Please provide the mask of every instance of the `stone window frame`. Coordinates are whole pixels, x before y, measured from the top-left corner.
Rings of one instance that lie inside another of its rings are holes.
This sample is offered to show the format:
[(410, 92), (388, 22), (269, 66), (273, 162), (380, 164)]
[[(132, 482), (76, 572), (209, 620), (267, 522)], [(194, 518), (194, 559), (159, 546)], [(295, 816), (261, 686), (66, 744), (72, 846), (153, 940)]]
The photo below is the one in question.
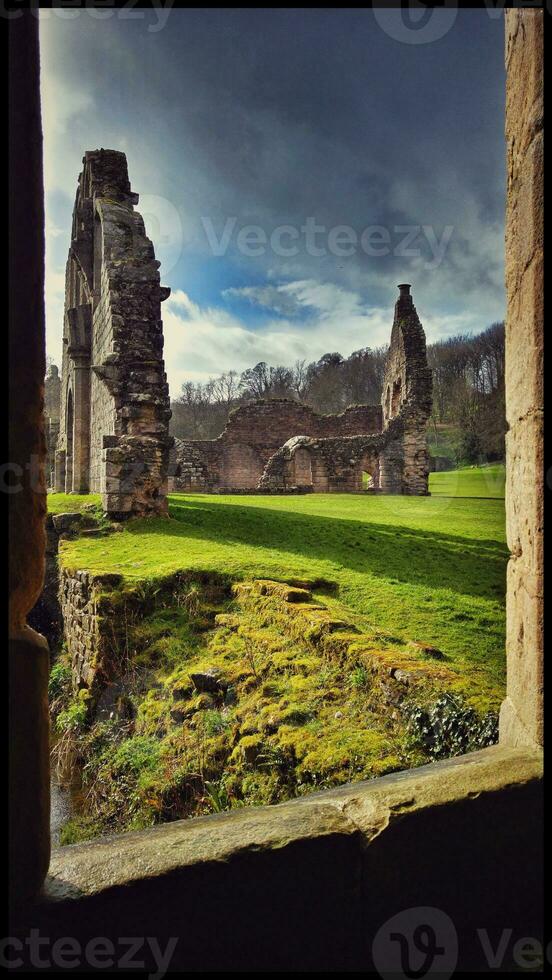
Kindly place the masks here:
[(398, 376), (394, 382), (391, 397), (391, 401), (390, 416), (394, 418), (398, 413), (403, 400), (403, 384), (402, 377)]
[[(10, 671), (12, 706), (11, 771), (16, 773), (9, 798), (14, 818), (10, 847), (16, 870), (15, 895), (28, 900), (40, 887), (49, 865), (52, 883), (42, 895), (45, 902), (58, 903), (60, 882), (65, 903), (106, 894), (110, 890), (174, 873), (175, 868), (227, 860), (230, 847), (262, 852), (263, 846), (281, 847), (307, 838), (321, 840), (335, 832), (360, 833), (368, 843), (390, 814), (413, 796), (419, 809), (441, 806), (461, 797), (465, 802), (515, 786), (524, 787), (540, 779), (543, 728), (542, 649), (542, 332), (542, 292), (536, 285), (542, 259), (542, 229), (539, 208), (542, 185), (542, 164), (538, 149), (542, 127), (541, 11), (510, 9), (506, 11), (507, 127), (508, 140), (507, 257), (506, 400), (508, 427), (506, 477), (507, 534), (510, 551), (507, 597), (507, 695), (501, 712), (499, 744), (490, 749), (360, 784), (352, 784), (283, 805), (217, 816), (216, 826), (228, 826), (228, 837), (205, 835), (205, 818), (197, 818), (55, 851), (50, 862), (49, 827), (47, 702), (45, 695), (48, 656), (43, 639), (26, 626), (26, 615), (41, 591), (44, 550), (44, 494), (27, 480), (21, 492), (11, 496)], [(13, 263), (24, 260), (32, 274), (22, 292), (14, 281), (10, 298), (12, 350), (12, 408), (15, 415), (12, 460), (21, 460), (21, 471), (33, 454), (43, 461), (42, 404), (44, 329), (42, 242), (16, 232)], [(25, 68), (16, 100), (13, 153), (26, 163), (13, 180), (20, 193), (10, 194), (11, 227), (25, 228), (22, 207), (43, 219), (40, 138), (29, 142), (28, 133), (36, 133), (38, 86), (38, 52), (35, 23), (24, 17), (27, 33), (16, 55)], [(159, 844), (164, 840), (175, 845), (167, 850)], [(20, 710), (25, 689), (25, 713)], [(295, 819), (303, 813), (306, 824)]]

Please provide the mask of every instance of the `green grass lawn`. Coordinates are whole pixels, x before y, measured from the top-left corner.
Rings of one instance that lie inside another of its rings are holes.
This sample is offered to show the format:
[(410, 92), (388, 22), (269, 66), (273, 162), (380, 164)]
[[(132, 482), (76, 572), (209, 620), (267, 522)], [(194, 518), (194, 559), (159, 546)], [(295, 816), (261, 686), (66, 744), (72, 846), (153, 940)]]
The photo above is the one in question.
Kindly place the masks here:
[[(238, 581), (256, 577), (333, 583), (335, 591), (324, 601), (345, 607), (360, 628), (381, 630), (404, 641), (413, 640), (439, 647), (461, 672), (476, 673), (494, 688), (496, 701), (502, 696), (505, 673), (504, 650), (505, 615), (504, 610), (506, 550), (504, 522), (503, 467), (489, 467), (431, 474), (431, 497), (340, 495), (262, 496), (171, 494), (169, 519), (134, 520), (123, 530), (106, 537), (68, 540), (61, 543), (61, 560), (67, 567), (121, 573), (130, 582), (157, 579), (178, 570), (219, 571)], [(48, 495), (49, 509), (64, 510), (94, 498)]]
[(503, 464), (494, 464), (481, 467), (470, 467), (438, 473), (430, 474), (430, 488), (432, 495), (460, 497), (474, 497), (500, 499), (504, 499), (505, 475), (505, 469)]
[(73, 513), (87, 509), (101, 509), (101, 496), (98, 494), (78, 494), (56, 493), (47, 493), (47, 506), (48, 512), (54, 515), (64, 513)]

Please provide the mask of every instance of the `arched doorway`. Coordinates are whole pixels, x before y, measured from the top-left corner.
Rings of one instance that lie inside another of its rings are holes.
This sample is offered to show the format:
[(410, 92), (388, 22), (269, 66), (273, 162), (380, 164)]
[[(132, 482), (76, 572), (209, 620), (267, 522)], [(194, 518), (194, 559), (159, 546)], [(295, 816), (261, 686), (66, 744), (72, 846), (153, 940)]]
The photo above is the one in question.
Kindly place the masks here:
[(360, 489), (363, 491), (375, 491), (380, 489), (380, 476), (379, 457), (372, 455), (367, 455), (361, 460), (360, 467)]

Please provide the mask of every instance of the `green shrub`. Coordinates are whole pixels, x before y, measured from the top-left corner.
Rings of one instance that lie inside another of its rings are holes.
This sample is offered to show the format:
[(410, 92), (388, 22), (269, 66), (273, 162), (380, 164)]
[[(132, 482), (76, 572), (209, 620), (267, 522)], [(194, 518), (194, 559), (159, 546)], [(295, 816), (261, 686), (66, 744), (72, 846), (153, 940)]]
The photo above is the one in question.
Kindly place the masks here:
[(71, 687), (72, 674), (70, 665), (62, 659), (58, 659), (53, 665), (50, 671), (48, 690), (50, 702), (57, 700), (67, 694)]
[(160, 752), (160, 748), (158, 740), (151, 736), (142, 736), (138, 735), (127, 739), (120, 744), (114, 753), (111, 760), (111, 767), (114, 774), (121, 775), (125, 773), (137, 775), (145, 771), (154, 769), (158, 763)]
[(369, 681), (369, 675), (365, 667), (359, 666), (352, 671), (350, 677), (350, 684), (353, 688), (360, 689), (367, 688)]
[(415, 743), (419, 744), (432, 759), (439, 759), (454, 756), (486, 747), (496, 742), (498, 737), (498, 716), (493, 712), (487, 712), (482, 718), (459, 697), (446, 692), (439, 697), (429, 709), (414, 704), (409, 711), (408, 730)]
[(208, 710), (203, 713), (203, 722), (205, 733), (209, 736), (217, 735), (228, 729), (230, 722), (229, 718), (224, 715), (220, 712), (215, 710)]
[(84, 689), (79, 691), (75, 697), (68, 703), (67, 707), (60, 711), (55, 720), (55, 729), (58, 734), (71, 733), (75, 734), (83, 731), (86, 726), (88, 717), (90, 693)]

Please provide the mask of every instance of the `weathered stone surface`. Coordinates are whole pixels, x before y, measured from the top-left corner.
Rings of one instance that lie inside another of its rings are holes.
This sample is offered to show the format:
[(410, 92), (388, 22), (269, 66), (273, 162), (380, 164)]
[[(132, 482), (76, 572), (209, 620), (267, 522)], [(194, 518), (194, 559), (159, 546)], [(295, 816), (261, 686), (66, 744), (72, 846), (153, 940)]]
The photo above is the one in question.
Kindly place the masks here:
[(44, 411), (46, 446), (46, 487), (55, 488), (55, 453), (59, 434), (60, 418), (61, 380), (59, 376), (59, 371), (56, 365), (50, 364), (45, 381), (44, 392)]
[[(215, 440), (176, 440), (171, 456), (169, 472), (169, 487), (174, 490), (207, 491), (211, 492), (221, 490), (256, 491), (266, 465), (276, 451), (291, 440), (296, 448), (309, 437), (342, 437), (368, 432), (378, 432), (381, 428), (381, 412), (378, 406), (352, 406), (339, 415), (320, 415), (307, 406), (289, 399), (282, 398), (256, 401), (234, 410), (223, 433)], [(305, 483), (312, 483), (309, 467)]]
[(9, 464), (4, 475), (6, 491), (13, 483), (18, 490), (7, 494), (9, 505), (9, 656), (10, 660), (9, 747), (9, 872), (12, 904), (39, 890), (47, 869), (49, 857), (49, 783), (47, 687), (48, 675), (48, 649), (45, 640), (26, 624), (26, 617), (41, 594), (44, 571), (46, 493), (45, 488), (45, 447), (43, 411), (45, 365), (44, 274), (44, 214), (40, 110), (38, 22), (33, 10), (25, 9), (9, 22), (9, 121), (7, 218), (10, 229), (8, 315)]
[(507, 696), (500, 715), (500, 740), (513, 745), (543, 743), (543, 523), (544, 461), (543, 438), (543, 352), (544, 330), (542, 274), (543, 220), (543, 172), (542, 11), (513, 9), (506, 11), (506, 56), (507, 70), (506, 127), (508, 179), (506, 226), (506, 274), (507, 296), (506, 338), (506, 412), (509, 428), (506, 438), (506, 493), (507, 539), (511, 554), (508, 569), (507, 604)]
[(431, 905), (450, 916), (458, 935), (459, 969), (487, 969), (476, 929), (500, 935), (504, 920), (515, 923), (515, 935), (542, 936), (539, 850), (542, 833), (538, 805), (542, 760), (536, 752), (495, 747), (468, 756), (323, 792), (273, 807), (245, 808), (54, 850), (44, 896), (20, 926), (24, 936), (31, 925), (50, 937), (73, 935), (84, 944), (110, 927), (109, 936), (155, 936), (164, 950), (169, 936), (178, 937), (169, 969), (179, 972), (227, 971), (298, 972), (340, 970), (375, 973), (371, 946), (378, 929), (397, 911)]
[(130, 191), (125, 154), (104, 149), (85, 153), (75, 204), (71, 246), (67, 263), (64, 338), (61, 393), (61, 419), (55, 470), (57, 491), (101, 492), (105, 509), (113, 515), (166, 514), (166, 500), (168, 456), (172, 440), (167, 432), (170, 413), (168, 389), (162, 356), (163, 342), (160, 302), (169, 295), (169, 287), (162, 287), (151, 241), (146, 236), (142, 217), (133, 209), (137, 196)]
[(83, 524), (83, 516), (81, 512), (69, 512), (65, 513), (52, 515), (52, 523), (55, 530), (58, 534), (69, 532), (79, 529)]
[(359, 832), (368, 842), (408, 809), (411, 813), (429, 806), (441, 806), (482, 793), (493, 792), (508, 784), (536, 781), (542, 773), (542, 757), (526, 750), (514, 751), (496, 746), (462, 757), (310, 795), (306, 800), (299, 799), (274, 806), (243, 810), (169, 824), (146, 831), (132, 832), (54, 851), (50, 871), (49, 899), (54, 901), (71, 896), (72, 885), (83, 895), (97, 894), (110, 888), (207, 861), (222, 861), (245, 849), (277, 849), (295, 840), (338, 834), (355, 835)]
[(117, 648), (116, 638), (118, 623), (110, 620), (109, 616), (103, 618), (99, 597), (120, 583), (120, 576), (95, 576), (79, 569), (75, 574), (62, 568), (60, 574), (59, 600), (63, 621), (64, 640), (71, 658), (73, 687), (77, 690), (86, 687), (94, 698), (116, 678), (120, 667), (120, 653)]

